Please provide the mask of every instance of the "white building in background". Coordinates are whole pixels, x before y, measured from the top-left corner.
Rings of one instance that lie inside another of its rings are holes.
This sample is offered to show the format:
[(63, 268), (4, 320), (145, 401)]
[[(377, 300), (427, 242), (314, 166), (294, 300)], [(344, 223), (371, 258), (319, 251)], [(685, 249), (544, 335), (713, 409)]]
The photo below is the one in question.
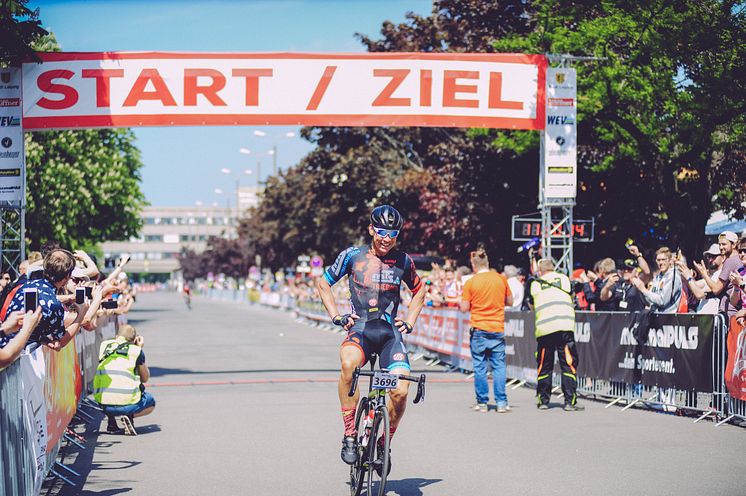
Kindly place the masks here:
[[(102, 248), (106, 259), (115, 261), (123, 254), (129, 254), (131, 259), (125, 270), (129, 274), (139, 274), (140, 278), (167, 280), (180, 270), (178, 256), (183, 248), (191, 249), (198, 253), (206, 249), (208, 239), (212, 236), (235, 238), (238, 224), (238, 217), (236, 208), (200, 206), (191, 207), (145, 207), (142, 212), (143, 228), (139, 236), (125, 241), (112, 241), (103, 243)], [(237, 195), (239, 206), (239, 212), (244, 213), (247, 208), (258, 204), (258, 190), (253, 186), (238, 189)]]

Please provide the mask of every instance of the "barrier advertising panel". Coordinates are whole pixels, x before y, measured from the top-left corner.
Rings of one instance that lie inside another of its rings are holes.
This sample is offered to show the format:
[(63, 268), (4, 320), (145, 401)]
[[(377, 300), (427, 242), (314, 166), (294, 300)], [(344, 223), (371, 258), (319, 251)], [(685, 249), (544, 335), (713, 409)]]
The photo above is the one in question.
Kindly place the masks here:
[(355, 126), (421, 126), (543, 129), (545, 124), (544, 102), (546, 59), (541, 55), (505, 54), (367, 53), (328, 54), (300, 53), (208, 53), (106, 52), (102, 53), (40, 53), (43, 63), (23, 64), (23, 129), (192, 125), (312, 125)]
[(725, 380), (727, 388), (731, 396), (739, 400), (746, 401), (746, 327), (739, 324), (735, 317), (732, 317), (727, 337), (727, 363), (725, 371)]
[(22, 76), (20, 68), (0, 68), (0, 204), (7, 205), (20, 206), (23, 199), (23, 173), (25, 156), (24, 151), (24, 143), (21, 119), (22, 115), (22, 97), (21, 80)]
[[(645, 341), (639, 344), (633, 334), (630, 313), (576, 312), (575, 337), (579, 358), (578, 375), (622, 382), (685, 390), (710, 391), (712, 387), (713, 316), (692, 314), (652, 314)], [(437, 353), (455, 367), (471, 369), (468, 314), (460, 314), (459, 311), (424, 308), (411, 335), (405, 336), (407, 344)], [(536, 380), (536, 340), (534, 334), (534, 315), (530, 312), (506, 312), (505, 326), (506, 364), (528, 380)]]

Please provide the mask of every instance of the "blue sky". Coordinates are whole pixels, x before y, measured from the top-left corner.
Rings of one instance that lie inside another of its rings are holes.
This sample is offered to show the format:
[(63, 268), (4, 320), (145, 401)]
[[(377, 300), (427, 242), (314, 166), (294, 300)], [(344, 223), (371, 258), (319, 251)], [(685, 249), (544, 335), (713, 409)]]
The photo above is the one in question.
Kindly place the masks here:
[[(425, 16), (431, 11), (431, 0), (228, 0), (205, 2), (187, 1), (37, 1), (31, 0), (27, 6), (40, 9), (40, 17), (45, 28), (54, 32), (64, 51), (129, 51), (134, 50), (263, 52), (272, 51), (323, 52), (359, 52), (364, 50), (353, 34), (358, 32), (377, 37), (383, 20), (401, 22), (409, 10)], [(285, 168), (295, 164), (313, 147), (300, 138), (297, 127), (175, 127), (171, 128), (134, 128), (144, 164), (142, 188), (149, 203), (159, 206), (189, 206), (198, 201), (208, 204), (234, 199), (235, 178), (239, 175), (240, 185), (253, 185), (256, 181), (257, 162), (261, 161), (261, 180), (272, 171), (272, 156), (267, 153), (276, 144), (278, 167)], [(240, 147), (251, 150), (250, 156), (239, 153)], [(221, 168), (231, 169), (232, 175), (222, 173)], [(264, 132), (266, 136), (255, 136), (254, 131)], [(244, 175), (244, 169), (252, 170), (252, 175)], [(223, 195), (213, 192), (216, 188), (224, 191)]]

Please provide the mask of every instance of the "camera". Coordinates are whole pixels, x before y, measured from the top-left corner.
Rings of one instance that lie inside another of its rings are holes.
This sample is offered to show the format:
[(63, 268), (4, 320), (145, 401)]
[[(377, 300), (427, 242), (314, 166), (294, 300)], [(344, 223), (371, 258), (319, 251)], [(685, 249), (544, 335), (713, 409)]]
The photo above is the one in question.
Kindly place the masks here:
[(116, 309), (118, 306), (117, 301), (113, 300), (106, 300), (108, 301), (103, 301), (101, 304), (101, 308), (106, 309)]
[(33, 312), (35, 311), (38, 305), (38, 290), (34, 288), (29, 289), (24, 289), (24, 311), (25, 313), (30, 311)]
[(85, 290), (85, 295), (88, 299), (92, 299), (92, 292), (93, 288), (91, 286), (87, 286), (83, 289)]

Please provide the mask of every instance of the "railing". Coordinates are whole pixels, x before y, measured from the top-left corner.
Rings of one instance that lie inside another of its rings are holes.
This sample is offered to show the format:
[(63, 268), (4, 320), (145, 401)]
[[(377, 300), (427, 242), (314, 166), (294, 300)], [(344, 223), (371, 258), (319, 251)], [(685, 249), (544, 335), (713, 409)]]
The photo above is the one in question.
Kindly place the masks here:
[[(652, 314), (650, 324), (651, 329), (643, 343), (637, 343), (631, 329), (630, 314), (613, 312), (576, 312), (575, 334), (580, 360), (578, 368), (578, 390), (580, 394), (608, 401), (608, 406), (619, 404), (627, 408), (642, 406), (665, 411), (690, 411), (699, 414), (698, 421), (710, 416), (720, 419), (719, 424), (735, 418), (746, 420), (746, 330), (732, 322), (730, 338), (728, 334), (729, 323), (720, 315), (676, 314)], [(413, 353), (467, 372), (472, 371), (468, 332), (470, 316), (451, 308), (435, 309), (425, 306), (412, 333), (404, 338)], [(506, 362), (507, 374), (513, 387), (536, 383), (534, 320), (533, 312), (508, 312), (505, 322)], [(297, 301), (289, 295), (270, 292), (255, 292), (253, 296), (244, 291), (211, 290), (211, 297), (247, 302), (251, 301), (274, 307), (292, 309), (300, 318), (319, 323), (328, 323), (328, 316), (319, 300)], [(729, 362), (736, 371), (736, 376), (742, 377), (740, 394), (723, 379)], [(349, 309), (349, 302), (338, 302), (339, 311)], [(559, 375), (555, 374), (555, 392), (559, 395)], [(732, 349), (728, 363), (728, 343)]]
[(3, 469), (0, 478), (0, 495), (15, 496), (39, 495), (43, 481), (50, 472), (54, 471), (55, 461), (69, 424), (76, 411), (80, 401), (92, 392), (93, 379), (98, 363), (98, 350), (102, 341), (114, 337), (116, 330), (116, 320), (112, 318), (103, 318), (96, 329), (90, 332), (82, 330), (75, 338), (74, 346), (70, 344), (57, 353), (44, 347), (22, 356), (8, 367), (0, 372), (0, 465)]

